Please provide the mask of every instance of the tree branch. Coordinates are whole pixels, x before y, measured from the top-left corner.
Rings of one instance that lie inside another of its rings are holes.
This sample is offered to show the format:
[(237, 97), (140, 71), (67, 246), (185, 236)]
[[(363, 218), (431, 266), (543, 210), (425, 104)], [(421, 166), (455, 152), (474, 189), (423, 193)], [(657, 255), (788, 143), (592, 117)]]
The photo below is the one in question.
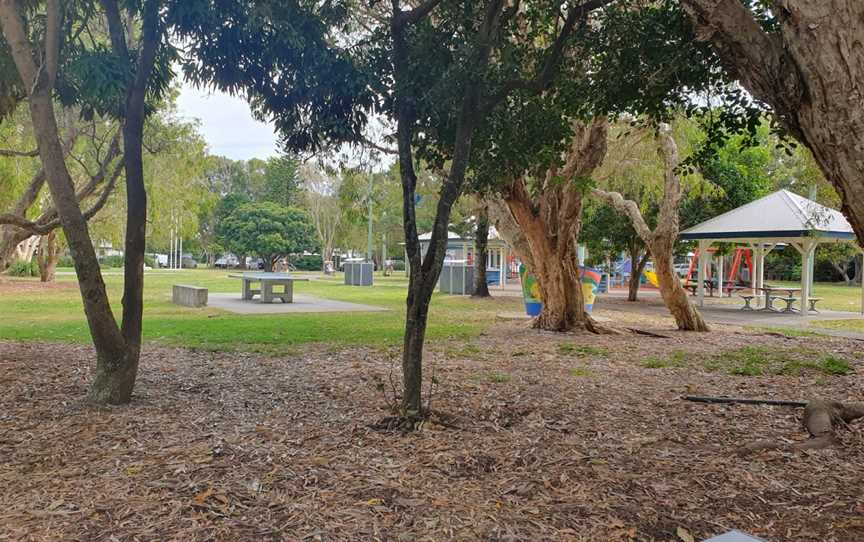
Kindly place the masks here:
[[(23, 217), (9, 213), (6, 214), (0, 214), (0, 224), (7, 224), (15, 226), (24, 230), (34, 235), (46, 235), (62, 225), (60, 221), (56, 216), (45, 221), (47, 213), (35, 221), (30, 221)], [(123, 164), (121, 160), (115, 167), (106, 185), (103, 189), (99, 197), (89, 209), (83, 213), (84, 219), (89, 221), (92, 218), (103, 208), (116, 185), (116, 182), (122, 172)], [(52, 214), (56, 215), (56, 211)]]
[(547, 50), (541, 69), (530, 79), (514, 79), (505, 81), (499, 91), (487, 98), (484, 102), (482, 107), (483, 111), (488, 113), (502, 100), (514, 90), (524, 90), (534, 94), (538, 94), (546, 90), (552, 82), (563, 57), (564, 48), (574, 29), (577, 22), (584, 21), (590, 12), (611, 3), (616, 0), (589, 0), (577, 6), (570, 8), (561, 30), (552, 44)]
[(6, 149), (0, 149), (0, 157), (37, 157), (39, 154), (38, 148), (31, 151), (21, 151)]
[(436, 7), (440, 4), (442, 0), (427, 0), (418, 6), (408, 11), (400, 11), (396, 13), (393, 20), (393, 24), (396, 28), (401, 29), (407, 26), (415, 24), (424, 18)]
[(592, 195), (605, 202), (629, 218), (634, 228), (639, 236), (646, 244), (650, 246), (652, 236), (652, 232), (645, 221), (637, 204), (631, 200), (625, 199), (621, 193), (612, 191), (606, 191), (595, 188), (591, 190)]

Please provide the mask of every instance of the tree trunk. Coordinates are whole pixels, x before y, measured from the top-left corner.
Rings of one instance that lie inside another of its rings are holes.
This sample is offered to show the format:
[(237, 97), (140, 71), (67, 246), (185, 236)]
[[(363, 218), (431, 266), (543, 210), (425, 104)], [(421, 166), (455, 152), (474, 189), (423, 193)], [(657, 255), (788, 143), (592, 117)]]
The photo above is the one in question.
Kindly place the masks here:
[(639, 249), (631, 249), (630, 253), (631, 259), (631, 274), (628, 283), (628, 301), (634, 302), (638, 300), (638, 293), (641, 283), (641, 277), (647, 264), (648, 258), (648, 250), (643, 251)]
[(576, 184), (576, 179), (586, 179), (602, 161), (606, 153), (607, 122), (605, 118), (596, 118), (590, 124), (574, 123), (572, 141), (563, 166), (551, 168), (545, 172), (540, 189), (529, 192), (524, 175), (512, 180), (504, 199), (524, 238), (530, 254), (522, 260), (533, 262), (529, 269), (535, 275), (540, 288), (543, 306), (540, 314), (534, 321), (535, 328), (553, 331), (568, 331), (576, 329), (592, 331), (604, 331), (585, 312), (576, 251), (576, 242), (581, 226), (583, 188)]
[(679, 161), (677, 145), (668, 126), (659, 126), (655, 137), (658, 145), (658, 153), (664, 160), (664, 190), (656, 228), (652, 231), (646, 223), (636, 202), (624, 198), (620, 193), (595, 189), (591, 192), (629, 218), (633, 228), (646, 245), (654, 261), (660, 292), (666, 306), (675, 319), (679, 329), (693, 331), (708, 331), (708, 327), (698, 311), (691, 303), (674, 269), (674, 247), (679, 231), (679, 211), (682, 190), (677, 171)]
[(675, 319), (677, 326), (680, 330), (693, 331), (709, 331), (708, 327), (698, 310), (692, 304), (686, 291), (681, 284), (680, 279), (674, 269), (674, 248), (675, 238), (656, 239), (650, 246), (658, 281), (659, 289), (665, 305)]
[(40, 271), (40, 280), (44, 283), (54, 281), (56, 269), (59, 258), (59, 250), (56, 240), (56, 233), (52, 231), (48, 235), (41, 236), (37, 261)]
[[(478, 212), (475, 239), (475, 282), (472, 296), (477, 298), (490, 297), (490, 294), (486, 278), (487, 268), (489, 226), (488, 206), (482, 206)], [(505, 272), (503, 262), (502, 263), (501, 275)]]
[(776, 120), (811, 151), (825, 176), (841, 197), (842, 209), (857, 235), (859, 245), (864, 246), (864, 141), (864, 117), (861, 113), (862, 89), (864, 85), (864, 49), (861, 45), (861, 37), (864, 33), (864, 3), (860, 0), (787, 0), (772, 3), (771, 13), (776, 19), (776, 30), (767, 34), (740, 0), (681, 0), (696, 28), (698, 39), (711, 43), (727, 70), (751, 95), (772, 107)]

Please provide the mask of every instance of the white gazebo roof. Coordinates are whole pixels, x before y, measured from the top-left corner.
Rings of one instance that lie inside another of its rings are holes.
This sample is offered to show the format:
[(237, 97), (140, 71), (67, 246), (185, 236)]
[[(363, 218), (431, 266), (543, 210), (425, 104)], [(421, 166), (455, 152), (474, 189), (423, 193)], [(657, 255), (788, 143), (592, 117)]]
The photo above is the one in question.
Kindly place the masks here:
[(855, 238), (854, 231), (844, 216), (840, 212), (786, 190), (780, 190), (771, 194), (701, 223), (681, 232), (680, 236), (681, 240), (723, 240), (754, 241), (758, 239), (769, 239), (778, 241), (817, 236), (824, 241), (835, 240), (850, 240)]

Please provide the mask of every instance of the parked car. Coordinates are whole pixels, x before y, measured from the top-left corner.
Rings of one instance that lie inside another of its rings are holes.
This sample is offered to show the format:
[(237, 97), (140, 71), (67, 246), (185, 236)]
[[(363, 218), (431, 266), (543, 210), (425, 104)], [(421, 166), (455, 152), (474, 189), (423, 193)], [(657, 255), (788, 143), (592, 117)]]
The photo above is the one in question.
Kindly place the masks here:
[(215, 267), (225, 269), (237, 267), (240, 261), (234, 256), (230, 255), (219, 257), (214, 263)]

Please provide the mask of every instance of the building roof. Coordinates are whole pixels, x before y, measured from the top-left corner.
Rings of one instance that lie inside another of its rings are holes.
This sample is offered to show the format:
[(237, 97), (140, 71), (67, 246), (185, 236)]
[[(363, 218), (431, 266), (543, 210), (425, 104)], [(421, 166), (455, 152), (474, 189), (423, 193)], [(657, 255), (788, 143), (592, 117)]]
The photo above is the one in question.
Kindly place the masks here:
[[(464, 238), (457, 234), (451, 231), (448, 231), (448, 241), (456, 241), (475, 242), (473, 237)], [(488, 238), (489, 241), (496, 241), (501, 240), (501, 238), (495, 227), (490, 225), (489, 229)], [(418, 236), (418, 239), (422, 242), (426, 241), (427, 243), (431, 238), (433, 232), (428, 232)]]
[(747, 240), (763, 238), (780, 239), (791, 239), (815, 235), (819, 237), (833, 239), (854, 239), (855, 235), (851, 226), (840, 212), (786, 190), (780, 190), (680, 232), (681, 240), (714, 239), (726, 239)]

